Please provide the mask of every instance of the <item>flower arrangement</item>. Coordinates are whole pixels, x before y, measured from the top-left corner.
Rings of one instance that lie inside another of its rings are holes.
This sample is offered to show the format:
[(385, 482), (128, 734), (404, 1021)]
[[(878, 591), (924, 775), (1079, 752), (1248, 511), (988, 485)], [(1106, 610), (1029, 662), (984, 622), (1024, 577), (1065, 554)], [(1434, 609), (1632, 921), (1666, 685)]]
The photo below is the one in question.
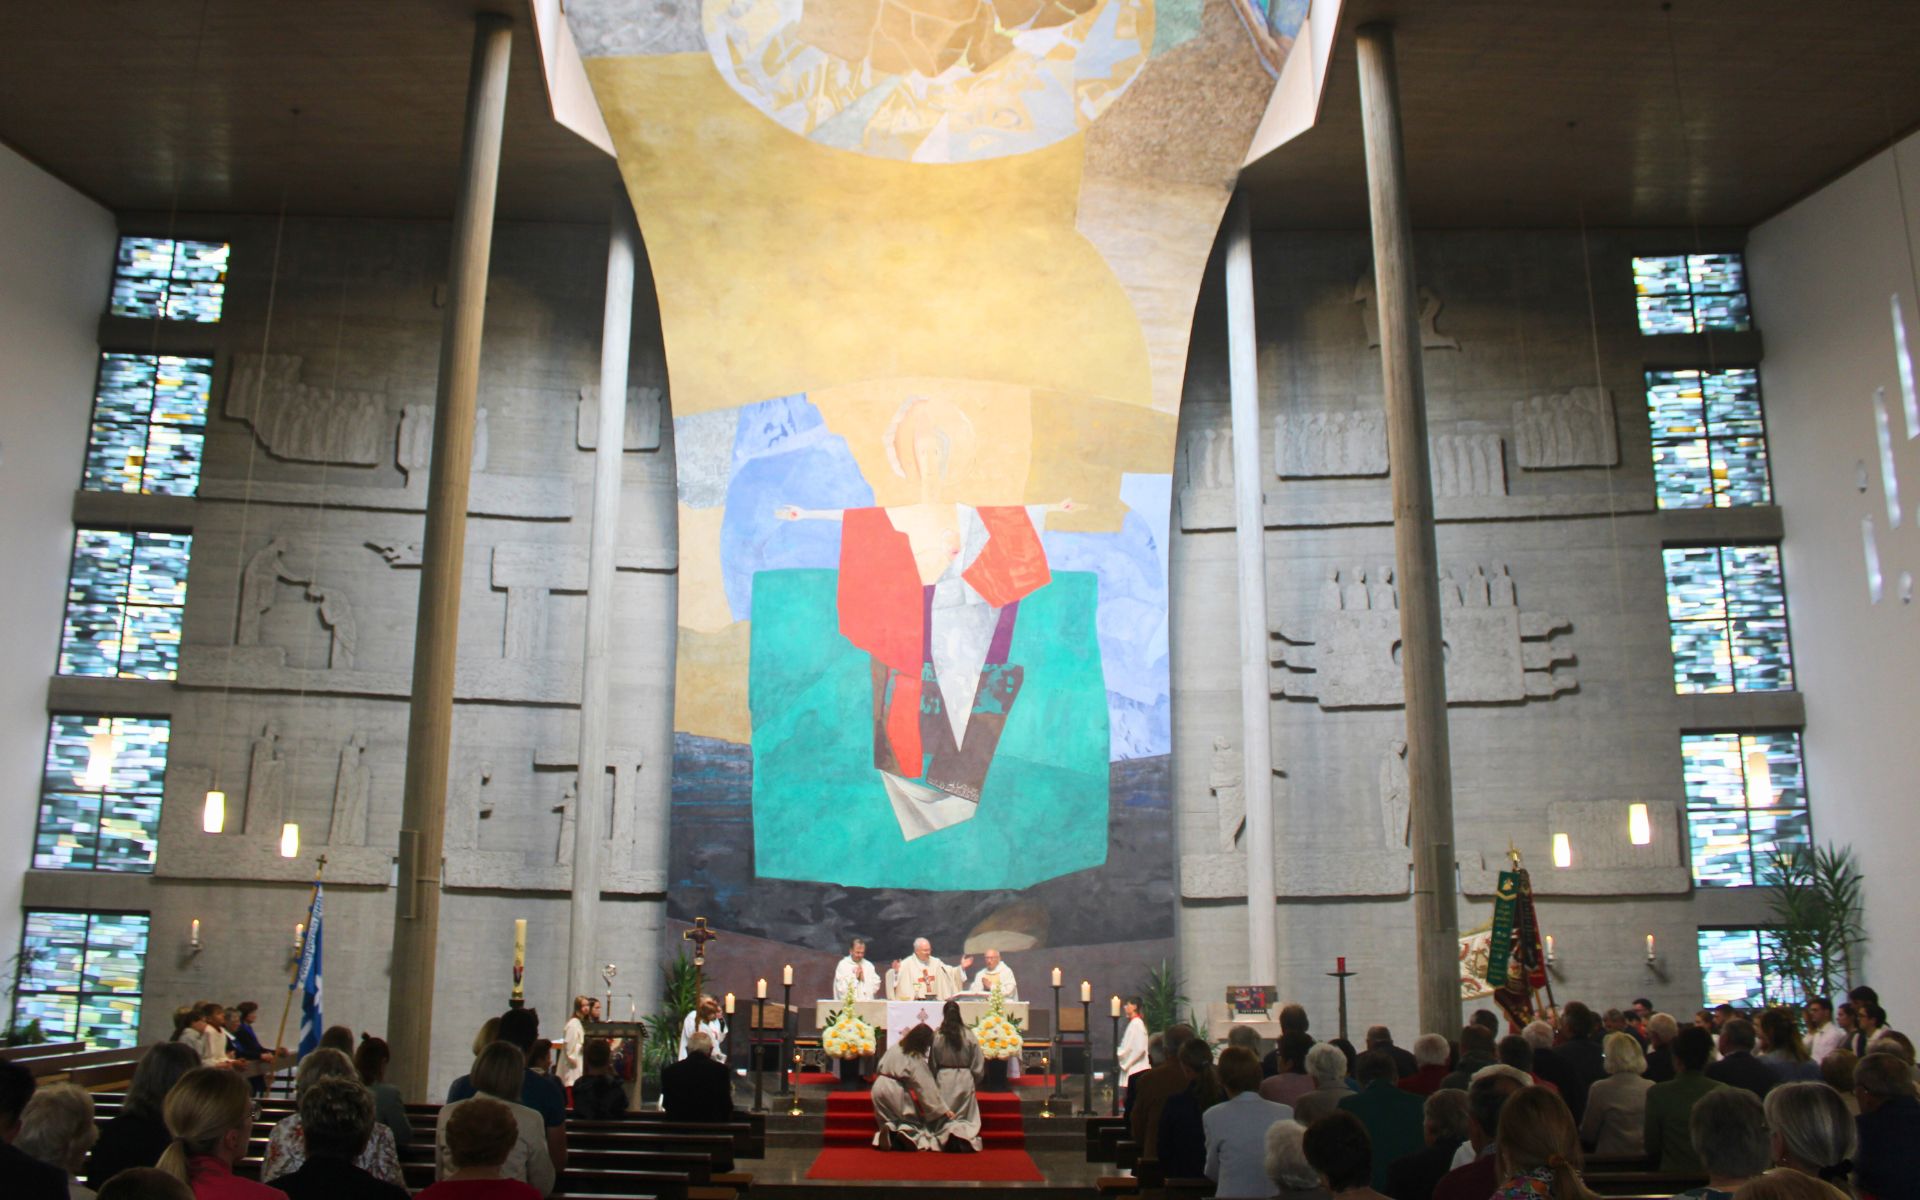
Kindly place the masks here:
[(992, 989), (987, 1010), (974, 1028), (983, 1056), (991, 1060), (1013, 1059), (1019, 1055), (1024, 1043), (1017, 1022), (1004, 1011), (1004, 1001), (1000, 987), (996, 984)]
[(841, 1009), (833, 1015), (822, 1035), (822, 1046), (828, 1055), (836, 1059), (847, 1060), (863, 1058), (875, 1054), (877, 1050), (877, 1035), (872, 1025), (859, 1017), (856, 1013), (854, 987), (850, 984)]

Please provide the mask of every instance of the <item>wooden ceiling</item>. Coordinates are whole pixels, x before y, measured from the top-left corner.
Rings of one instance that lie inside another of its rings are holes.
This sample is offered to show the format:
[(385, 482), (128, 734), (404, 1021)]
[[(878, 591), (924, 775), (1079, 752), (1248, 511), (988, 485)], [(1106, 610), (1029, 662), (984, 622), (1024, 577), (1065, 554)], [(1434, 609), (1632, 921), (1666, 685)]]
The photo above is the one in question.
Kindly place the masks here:
[[(1418, 226), (1746, 226), (1775, 213), (1920, 123), (1920, 4), (1913, 0), (1672, 0), (1347, 0), (1347, 19), (1331, 63), (1321, 125), (1251, 168), (1244, 177), (1261, 228), (1363, 228), (1367, 220), (1351, 30), (1366, 19), (1395, 22), (1410, 185)], [(490, 7), (518, 18), (498, 212), (503, 219), (601, 222), (616, 175), (610, 160), (550, 120), (526, 7), (511, 0), (79, 0), (0, 5), (0, 140), (109, 207), (123, 211), (257, 212), (440, 219), (451, 212), (474, 11)]]

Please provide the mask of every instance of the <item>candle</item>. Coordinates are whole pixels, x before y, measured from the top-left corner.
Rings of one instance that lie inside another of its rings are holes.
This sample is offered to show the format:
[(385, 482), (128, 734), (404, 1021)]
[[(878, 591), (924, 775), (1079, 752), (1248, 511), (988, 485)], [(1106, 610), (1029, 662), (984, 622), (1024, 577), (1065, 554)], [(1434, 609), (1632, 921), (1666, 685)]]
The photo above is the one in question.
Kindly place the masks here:
[(637, 1019), (637, 1002), (630, 1002), (630, 1023)]
[(297, 923), (294, 938), (294, 951), (297, 955), (303, 946), (305, 927), (304, 923)]
[(736, 1010), (736, 998), (735, 994), (731, 992), (726, 992), (724, 999), (724, 1012), (729, 1016), (735, 1015)]
[(1346, 969), (1344, 956), (1337, 957), (1337, 972), (1344, 973)]
[(766, 999), (767, 993), (767, 980), (763, 977), (757, 980), (756, 987), (756, 998), (762, 1000)]
[(1651, 960), (1655, 955), (1655, 936), (1650, 933), (1646, 935), (1646, 949), (1647, 957)]
[(787, 964), (783, 967), (782, 980), (783, 985), (790, 987), (793, 983), (794, 975), (792, 964)]
[(1063, 976), (1061, 968), (1057, 966), (1052, 969), (1051, 978), (1052, 986), (1057, 989), (1063, 986)]
[(1119, 995), (1113, 995), (1110, 1000), (1110, 1013), (1112, 1017), (1117, 1018), (1121, 1015), (1122, 1007), (1122, 1003)]
[(1082, 1003), (1091, 1003), (1091, 986), (1089, 981), (1083, 980), (1080, 987), (1080, 996)]
[(200, 944), (201, 924), (200, 919), (196, 918), (191, 921), (191, 942), (196, 946)]
[(1545, 950), (1547, 961), (1552, 962), (1555, 956), (1553, 935), (1546, 935), (1545, 940)]

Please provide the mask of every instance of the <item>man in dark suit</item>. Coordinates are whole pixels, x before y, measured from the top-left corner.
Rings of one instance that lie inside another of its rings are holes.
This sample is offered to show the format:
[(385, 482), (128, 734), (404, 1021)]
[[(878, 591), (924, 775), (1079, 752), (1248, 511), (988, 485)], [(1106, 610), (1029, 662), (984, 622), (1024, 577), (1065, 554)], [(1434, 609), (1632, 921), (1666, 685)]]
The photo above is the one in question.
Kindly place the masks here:
[(1425, 1099), (1423, 1131), (1426, 1147), (1389, 1164), (1387, 1194), (1395, 1200), (1430, 1200), (1437, 1184), (1450, 1171), (1453, 1157), (1468, 1135), (1470, 1119), (1467, 1091), (1441, 1088)]
[(1915, 1074), (1913, 1068), (1893, 1054), (1881, 1052), (1867, 1055), (1857, 1063), (1854, 1076), (1855, 1092), (1861, 1111), (1857, 1119), (1858, 1143), (1856, 1183), (1860, 1192), (1884, 1200), (1913, 1200), (1920, 1195), (1920, 1101), (1915, 1098)]
[(1366, 1052), (1384, 1052), (1393, 1060), (1396, 1070), (1396, 1079), (1414, 1075), (1419, 1065), (1411, 1052), (1395, 1045), (1389, 1028), (1383, 1025), (1376, 1025), (1369, 1028), (1366, 1035)]
[(669, 1117), (677, 1121), (722, 1123), (733, 1118), (732, 1078), (727, 1068), (711, 1059), (712, 1042), (709, 1034), (696, 1031), (687, 1041), (687, 1057), (664, 1068), (661, 1073), (662, 1105)]
[(1168, 1098), (1186, 1088), (1189, 1078), (1179, 1062), (1179, 1049), (1196, 1034), (1191, 1026), (1181, 1023), (1169, 1026), (1161, 1035), (1164, 1057), (1159, 1064), (1133, 1076), (1127, 1089), (1132, 1101), (1129, 1123), (1130, 1136), (1136, 1147), (1139, 1157), (1157, 1159), (1158, 1126)]
[(1763, 1099), (1780, 1078), (1769, 1065), (1756, 1058), (1752, 1052), (1757, 1040), (1754, 1024), (1744, 1018), (1733, 1018), (1725, 1023), (1720, 1032), (1719, 1047), (1722, 1058), (1706, 1067), (1705, 1073), (1708, 1078), (1726, 1085), (1745, 1088)]
[(1567, 1065), (1571, 1074), (1571, 1087), (1565, 1082), (1560, 1083), (1562, 1093), (1576, 1121), (1583, 1119), (1586, 1103), (1587, 1090), (1592, 1084), (1606, 1077), (1604, 1054), (1599, 1038), (1601, 1019), (1583, 1002), (1571, 1001), (1564, 1007), (1562, 1019), (1566, 1040), (1552, 1049), (1552, 1056)]

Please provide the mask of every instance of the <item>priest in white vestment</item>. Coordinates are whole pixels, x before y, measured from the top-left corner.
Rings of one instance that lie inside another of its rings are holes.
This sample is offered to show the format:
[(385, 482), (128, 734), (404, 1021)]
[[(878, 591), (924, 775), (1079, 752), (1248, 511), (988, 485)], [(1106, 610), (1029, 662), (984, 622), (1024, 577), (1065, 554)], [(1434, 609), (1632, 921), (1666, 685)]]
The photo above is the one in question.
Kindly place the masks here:
[(930, 942), (923, 937), (915, 940), (913, 956), (895, 964), (890, 974), (891, 999), (900, 1000), (944, 1000), (965, 989), (966, 980), (965, 971), (973, 965), (971, 955), (964, 956), (957, 968), (949, 966), (940, 959), (931, 955)]
[(855, 1000), (873, 1000), (879, 996), (881, 985), (880, 973), (875, 964), (865, 959), (865, 942), (856, 938), (851, 944), (850, 951), (836, 966), (833, 982), (833, 998), (844, 1002), (850, 987), (853, 991)]
[(1018, 1001), (1017, 982), (1011, 968), (1004, 964), (997, 949), (989, 948), (984, 953), (986, 966), (977, 973), (969, 990), (973, 992), (989, 994), (997, 987), (1003, 999), (1009, 1001)]

